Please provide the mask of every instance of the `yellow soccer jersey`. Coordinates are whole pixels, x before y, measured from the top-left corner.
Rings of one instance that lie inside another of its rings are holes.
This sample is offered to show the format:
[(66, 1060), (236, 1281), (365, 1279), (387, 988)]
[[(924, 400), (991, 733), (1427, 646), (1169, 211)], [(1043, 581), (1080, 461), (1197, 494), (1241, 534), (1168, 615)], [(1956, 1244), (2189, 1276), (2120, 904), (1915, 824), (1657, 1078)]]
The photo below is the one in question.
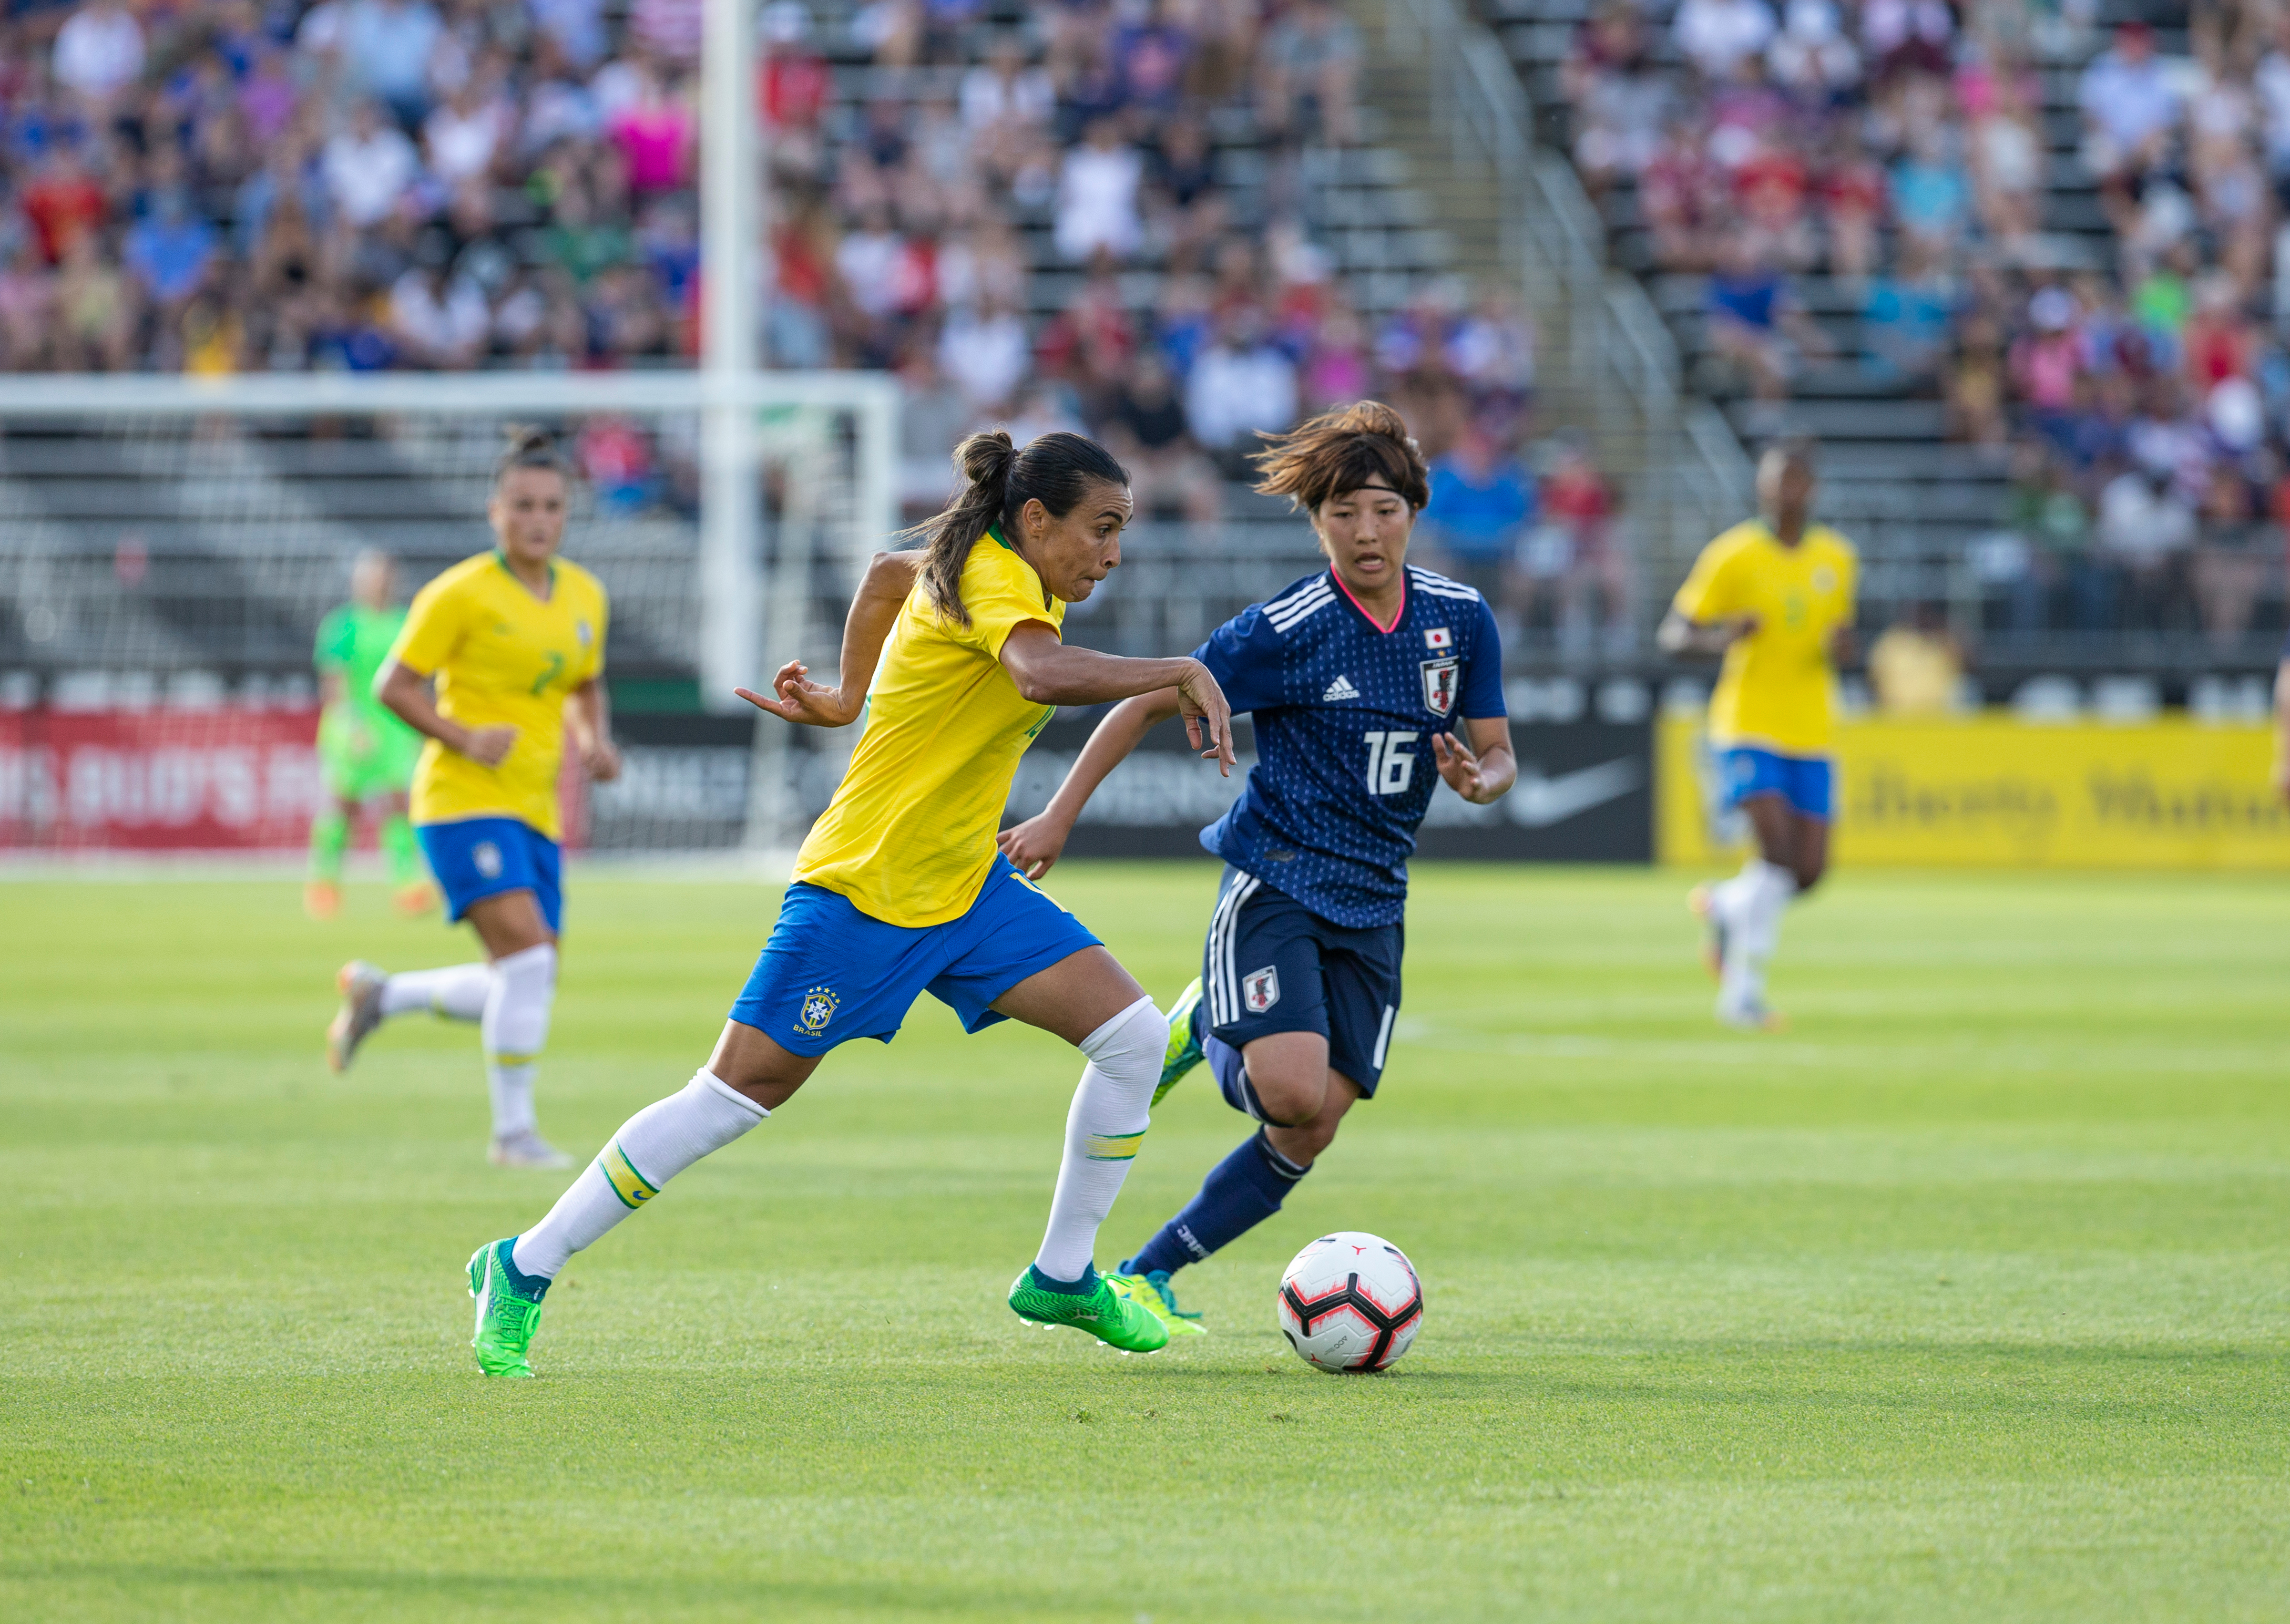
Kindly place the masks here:
[(1784, 753), (1814, 754), (1829, 748), (1833, 724), (1834, 676), (1828, 654), (1831, 633), (1854, 620), (1858, 556), (1851, 544), (1827, 526), (1809, 525), (1796, 548), (1783, 548), (1763, 522), (1750, 520), (1724, 532), (1705, 547), (1673, 602), (1678, 612), (1693, 621), (1708, 622), (1755, 615), (1758, 629), (1729, 645), (1709, 710), (1709, 731), (1714, 745), (1758, 745)]
[(1020, 757), (1055, 710), (1022, 699), (998, 655), (1013, 628), (1029, 620), (1061, 628), (1065, 609), (1021, 556), (990, 533), (974, 544), (961, 577), (961, 596), (971, 618), (967, 627), (935, 612), (918, 577), (888, 637), (869, 697), (862, 735), (840, 787), (799, 851), (793, 878), (838, 892), (869, 916), (908, 929), (936, 925), (960, 917), (974, 903), (996, 857), (996, 837)]
[(564, 707), (569, 693), (603, 670), (608, 608), (604, 588), (591, 573), (562, 558), (552, 563), (550, 595), (542, 601), (512, 573), (499, 552), (487, 552), (451, 567), (417, 594), (390, 656), (417, 672), (434, 675), (439, 712), (466, 728), (508, 724), (518, 729), (515, 744), (499, 767), (485, 767), (431, 740), (422, 749), (411, 790), (411, 817), (417, 825), (492, 816), (516, 818), (553, 840), (559, 832), (556, 786), (564, 744)]

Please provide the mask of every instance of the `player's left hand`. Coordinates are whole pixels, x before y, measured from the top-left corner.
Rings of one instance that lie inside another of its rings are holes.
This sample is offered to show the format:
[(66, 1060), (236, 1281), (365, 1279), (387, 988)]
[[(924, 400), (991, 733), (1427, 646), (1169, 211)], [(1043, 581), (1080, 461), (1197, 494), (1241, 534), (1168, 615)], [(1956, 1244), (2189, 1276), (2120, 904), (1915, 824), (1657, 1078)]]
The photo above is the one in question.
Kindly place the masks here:
[(845, 725), (853, 719), (854, 712), (845, 711), (840, 688), (831, 688), (809, 680), (807, 668), (798, 661), (789, 661), (780, 669), (773, 678), (772, 697), (765, 697), (743, 687), (733, 689), (736, 694), (754, 706), (794, 724), (831, 727)]
[(1484, 783), (1478, 759), (1460, 740), (1451, 733), (1434, 733), (1431, 739), (1437, 769), (1443, 780), (1465, 800), (1479, 804), (1490, 798)]
[(620, 777), (622, 765), (621, 757), (616, 747), (608, 740), (591, 740), (583, 745), (581, 754), (583, 765), (589, 778), (593, 781), (610, 782)]
[(997, 846), (1028, 879), (1038, 881), (1059, 860), (1071, 828), (1046, 812), (998, 833)]

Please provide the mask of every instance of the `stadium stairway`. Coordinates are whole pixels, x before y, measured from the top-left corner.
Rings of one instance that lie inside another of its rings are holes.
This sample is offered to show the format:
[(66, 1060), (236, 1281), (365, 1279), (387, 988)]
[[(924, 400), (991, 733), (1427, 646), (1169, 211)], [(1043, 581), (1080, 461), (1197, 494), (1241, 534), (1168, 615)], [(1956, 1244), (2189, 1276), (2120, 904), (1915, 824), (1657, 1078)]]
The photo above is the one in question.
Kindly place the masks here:
[[(1702, 316), (1703, 276), (1663, 272), (1655, 263), (1634, 183), (1623, 179), (1597, 200), (1613, 264), (1639, 276), (1685, 357), (1688, 388), (1718, 404), (1748, 444), (1793, 433), (1813, 435), (1823, 443), (1823, 514), (1860, 542), (1867, 564), (1864, 612), (1881, 624), (1894, 605), (1929, 598), (1965, 605), (1977, 600), (1966, 562), (1968, 542), (1997, 524), (2004, 504), (2006, 452), (1951, 440), (1937, 380), (1904, 379), (1877, 364), (1863, 337), (1861, 287), (1825, 273), (1795, 278), (1797, 297), (1830, 340), (1834, 356), (1800, 364), (1781, 409), (1750, 398), (1744, 378), (1710, 348)], [(2062, 268), (2111, 265), (2114, 252), (2094, 181), (2079, 160), (2078, 57), (2042, 66), (2041, 132), (2049, 159), (2043, 221), (2045, 255)], [(1533, 108), (1536, 140), (1562, 153), (1571, 149), (1572, 124), (1560, 73), (1594, 0), (1471, 0), (1517, 69)], [(2095, 49), (2107, 25), (2136, 15), (2154, 24), (2164, 52), (2184, 53), (2186, 7), (2162, 0), (2105, 0)], [(1678, 62), (1669, 28), (1677, 0), (1646, 0), (1640, 7), (1657, 61)]]

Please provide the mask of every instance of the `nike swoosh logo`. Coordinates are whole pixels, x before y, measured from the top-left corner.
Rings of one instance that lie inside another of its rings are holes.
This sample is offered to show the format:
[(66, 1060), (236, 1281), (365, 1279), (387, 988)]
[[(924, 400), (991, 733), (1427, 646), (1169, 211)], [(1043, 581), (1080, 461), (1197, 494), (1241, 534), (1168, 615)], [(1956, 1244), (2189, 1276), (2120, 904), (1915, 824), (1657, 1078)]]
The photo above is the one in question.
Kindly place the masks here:
[(1645, 764), (1636, 756), (1627, 756), (1549, 778), (1538, 771), (1522, 771), (1506, 801), (1509, 820), (1515, 824), (1535, 828), (1549, 827), (1636, 790), (1645, 781)]

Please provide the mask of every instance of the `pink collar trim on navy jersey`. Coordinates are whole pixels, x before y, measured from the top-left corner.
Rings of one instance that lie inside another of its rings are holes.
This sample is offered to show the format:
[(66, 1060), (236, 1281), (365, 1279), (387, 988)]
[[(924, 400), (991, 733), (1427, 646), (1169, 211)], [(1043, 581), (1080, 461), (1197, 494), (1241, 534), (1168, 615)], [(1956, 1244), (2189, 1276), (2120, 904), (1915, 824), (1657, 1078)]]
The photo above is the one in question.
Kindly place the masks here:
[(1401, 602), (1389, 624), (1379, 623), (1343, 580), (1340, 573), (1331, 565), (1327, 572), (1337, 587), (1367, 621), (1380, 633), (1388, 635), (1397, 627), (1406, 612), (1408, 583), (1404, 572), (1402, 580), (1403, 589)]

